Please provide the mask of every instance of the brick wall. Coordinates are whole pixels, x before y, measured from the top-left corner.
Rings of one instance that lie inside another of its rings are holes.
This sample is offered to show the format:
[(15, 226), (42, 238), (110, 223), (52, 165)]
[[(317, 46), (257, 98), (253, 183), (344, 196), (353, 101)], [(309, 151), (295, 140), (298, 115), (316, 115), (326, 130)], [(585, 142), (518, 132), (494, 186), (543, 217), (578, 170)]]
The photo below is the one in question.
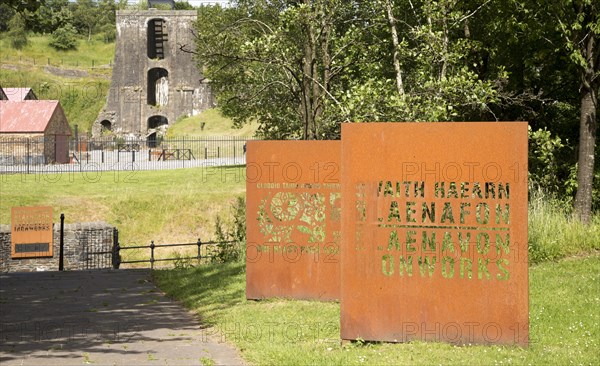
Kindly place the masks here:
[[(64, 229), (64, 270), (79, 270), (89, 268), (97, 268), (101, 263), (103, 267), (110, 267), (110, 254), (95, 255), (91, 256), (87, 252), (111, 251), (113, 244), (113, 227), (104, 222), (65, 224)], [(11, 234), (9, 225), (0, 225), (0, 272), (16, 272), (49, 271), (59, 270), (60, 240), (60, 225), (55, 224), (53, 239), (53, 258), (25, 258), (11, 259)]]

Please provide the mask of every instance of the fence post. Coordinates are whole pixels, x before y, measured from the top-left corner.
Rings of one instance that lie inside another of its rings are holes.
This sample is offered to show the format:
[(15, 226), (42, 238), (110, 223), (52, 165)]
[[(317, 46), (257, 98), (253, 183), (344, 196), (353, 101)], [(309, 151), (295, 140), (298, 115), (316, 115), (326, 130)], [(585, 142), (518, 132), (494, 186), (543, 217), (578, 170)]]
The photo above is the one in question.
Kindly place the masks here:
[(64, 220), (65, 218), (64, 213), (61, 213), (60, 218), (60, 239), (59, 260), (59, 271), (64, 271)]
[(207, 160), (207, 151), (208, 149), (205, 145), (205, 160)]
[(197, 245), (198, 248), (197, 257), (199, 263), (201, 259), (201, 244), (202, 246), (201, 240), (202, 239), (198, 238)]
[(151, 269), (153, 269), (155, 259), (154, 258), (154, 250), (155, 246), (154, 241), (151, 241), (151, 246), (150, 244), (151, 252), (151, 256), (150, 261), (151, 265)]
[(80, 171), (82, 170), (81, 153), (80, 149), (80, 145), (78, 131), (78, 125), (76, 124), (74, 125), (75, 143), (75, 153), (78, 158), (77, 159), (77, 160), (79, 164)]
[(119, 269), (120, 263), (120, 247), (118, 237), (118, 230), (117, 228), (113, 228), (113, 249), (112, 264), (114, 269)]
[(26, 156), (27, 166), (27, 174), (31, 173), (30, 172), (30, 141), (31, 141), (29, 137), (27, 140), (27, 152)]

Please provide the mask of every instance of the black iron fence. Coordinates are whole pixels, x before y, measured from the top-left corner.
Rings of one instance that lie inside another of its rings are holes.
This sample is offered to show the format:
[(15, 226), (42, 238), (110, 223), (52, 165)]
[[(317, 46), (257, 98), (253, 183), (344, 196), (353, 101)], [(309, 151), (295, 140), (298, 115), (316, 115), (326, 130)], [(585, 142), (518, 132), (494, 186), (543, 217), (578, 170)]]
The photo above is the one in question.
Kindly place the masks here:
[[(153, 240), (150, 245), (136, 246), (129, 246), (121, 247), (116, 240), (112, 255), (113, 267), (118, 270), (122, 264), (135, 264), (133, 265), (148, 263), (151, 269), (154, 269), (155, 263), (160, 262), (169, 261), (177, 263), (191, 263), (192, 261), (198, 264), (214, 261), (219, 258), (219, 254), (225, 246), (236, 245), (236, 241), (214, 242), (215, 241), (203, 242), (199, 239), (194, 243), (172, 244), (155, 244)], [(157, 255), (157, 251), (162, 248), (181, 248), (183, 247), (194, 247), (192, 251), (188, 251), (183, 253), (176, 251), (168, 252), (165, 257)]]
[(71, 139), (65, 147), (63, 142), (54, 138), (7, 138), (0, 140), (0, 173), (36, 173), (84, 171), (158, 170), (205, 166), (245, 164), (246, 142), (254, 138), (228, 136), (207, 136), (209, 137), (166, 139), (119, 138)]

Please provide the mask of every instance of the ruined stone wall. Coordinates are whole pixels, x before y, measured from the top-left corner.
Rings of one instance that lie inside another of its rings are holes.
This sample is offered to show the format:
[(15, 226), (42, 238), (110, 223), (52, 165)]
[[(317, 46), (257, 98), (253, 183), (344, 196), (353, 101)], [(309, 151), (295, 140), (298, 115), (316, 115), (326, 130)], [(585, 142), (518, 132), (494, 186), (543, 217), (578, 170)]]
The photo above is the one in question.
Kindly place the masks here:
[[(97, 258), (93, 258), (88, 253), (92, 251), (111, 251), (113, 244), (113, 227), (103, 222), (64, 224), (64, 270), (82, 270), (92, 266)], [(11, 233), (9, 225), (0, 225), (0, 272), (56, 271), (59, 267), (60, 241), (60, 225), (55, 224), (53, 231), (53, 257), (41, 258), (11, 258)], [(104, 254), (103, 262), (107, 261), (111, 254)]]
[[(191, 31), (197, 16), (196, 11), (172, 11), (151, 9), (146, 11), (134, 10), (118, 10), (116, 16), (117, 35), (114, 64), (111, 85), (106, 104), (93, 126), (93, 136), (101, 135), (102, 123), (109, 122), (114, 133), (122, 135), (128, 134), (145, 137), (151, 132), (148, 123), (150, 117), (164, 117), (170, 126), (181, 116), (194, 115), (214, 106), (214, 99), (207, 83), (202, 81), (202, 77), (196, 67), (192, 54), (181, 49), (194, 49), (194, 39)], [(165, 36), (160, 57), (148, 51), (155, 36), (151, 30), (155, 27), (154, 20), (160, 20)], [(164, 85), (168, 85), (165, 96), (159, 97), (167, 101), (165, 106), (153, 101), (157, 79), (167, 73)]]

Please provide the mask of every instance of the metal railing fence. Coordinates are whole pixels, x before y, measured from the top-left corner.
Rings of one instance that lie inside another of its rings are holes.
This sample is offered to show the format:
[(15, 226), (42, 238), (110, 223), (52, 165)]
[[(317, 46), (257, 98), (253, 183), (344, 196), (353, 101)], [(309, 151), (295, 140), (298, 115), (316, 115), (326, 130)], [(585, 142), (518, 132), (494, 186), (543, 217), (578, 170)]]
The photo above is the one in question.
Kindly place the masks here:
[[(209, 136), (205, 137), (149, 140), (145, 139), (99, 138), (90, 139), (82, 138), (69, 140), (68, 148), (61, 148), (55, 138), (17, 138), (0, 140), (0, 173), (39, 173), (85, 171), (161, 170), (194, 167), (208, 165), (232, 165), (245, 164), (246, 142), (255, 138), (228, 136)], [(60, 153), (67, 156), (55, 156)]]

